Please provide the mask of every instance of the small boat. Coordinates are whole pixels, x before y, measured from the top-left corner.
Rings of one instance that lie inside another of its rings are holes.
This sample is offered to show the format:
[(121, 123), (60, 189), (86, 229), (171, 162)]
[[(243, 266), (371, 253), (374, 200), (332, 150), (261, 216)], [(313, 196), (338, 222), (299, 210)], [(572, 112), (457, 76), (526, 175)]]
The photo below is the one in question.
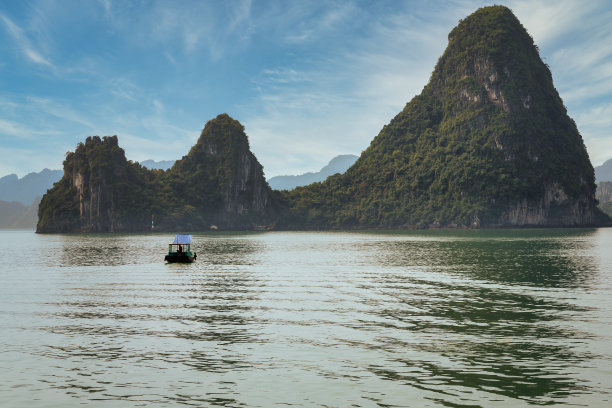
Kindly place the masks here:
[(169, 249), (168, 253), (165, 257), (165, 261), (172, 263), (190, 263), (197, 259), (197, 255), (195, 252), (191, 252), (190, 248), (192, 235), (179, 234), (175, 236), (173, 243), (169, 244)]

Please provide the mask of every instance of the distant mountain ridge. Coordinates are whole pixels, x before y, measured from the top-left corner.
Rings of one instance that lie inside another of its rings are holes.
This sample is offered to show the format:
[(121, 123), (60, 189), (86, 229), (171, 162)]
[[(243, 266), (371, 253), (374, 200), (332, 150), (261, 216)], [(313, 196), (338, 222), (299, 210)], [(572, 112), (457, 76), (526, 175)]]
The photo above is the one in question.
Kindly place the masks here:
[(612, 159), (609, 159), (601, 165), (594, 168), (595, 174), (596, 183), (604, 182), (608, 181), (612, 181)]
[(40, 197), (37, 197), (28, 207), (19, 202), (11, 201), (13, 202), (0, 201), (0, 229), (29, 229), (34, 230), (37, 222), (37, 212), (40, 201)]
[(276, 190), (290, 190), (298, 186), (304, 186), (316, 182), (321, 182), (330, 176), (339, 173), (344, 173), (349, 167), (353, 165), (358, 158), (358, 156), (350, 154), (345, 155), (340, 155), (335, 157), (325, 166), (318, 172), (310, 172), (299, 175), (284, 175), (272, 177), (268, 181), (270, 187)]
[(598, 184), (597, 192), (596, 193), (596, 197), (600, 204), (612, 201), (612, 182), (607, 181), (603, 181)]
[(612, 218), (612, 182), (608, 181), (603, 181), (597, 184), (597, 188), (596, 197), (599, 202), (599, 208), (605, 213)]
[(167, 170), (172, 167), (172, 166), (175, 162), (175, 160), (168, 160), (158, 161), (150, 160), (146, 160), (139, 163), (146, 168), (151, 169), (156, 169)]
[[(31, 205), (34, 200), (41, 197), (58, 181), (63, 177), (63, 170), (51, 170), (46, 168), (39, 172), (32, 172), (21, 178), (19, 178), (15, 173), (0, 177), (0, 200), (7, 202), (19, 202), (27, 206)], [(158, 169), (167, 170), (176, 162), (172, 160), (158, 161), (150, 160), (140, 162), (141, 165), (150, 169)]]
[(63, 170), (51, 170), (46, 168), (38, 173), (31, 172), (22, 178), (18, 178), (17, 174), (11, 174), (0, 178), (0, 200), (8, 202), (19, 202), (29, 207), (37, 197), (42, 197), (48, 189), (52, 187), (55, 182), (59, 181), (63, 174)]

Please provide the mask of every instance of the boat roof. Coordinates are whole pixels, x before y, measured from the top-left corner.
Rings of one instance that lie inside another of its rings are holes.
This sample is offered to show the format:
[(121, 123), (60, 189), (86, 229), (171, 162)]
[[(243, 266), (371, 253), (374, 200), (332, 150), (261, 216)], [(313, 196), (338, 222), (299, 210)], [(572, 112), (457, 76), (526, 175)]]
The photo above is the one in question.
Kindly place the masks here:
[(189, 244), (191, 243), (192, 234), (177, 234), (172, 244), (176, 245), (180, 245)]

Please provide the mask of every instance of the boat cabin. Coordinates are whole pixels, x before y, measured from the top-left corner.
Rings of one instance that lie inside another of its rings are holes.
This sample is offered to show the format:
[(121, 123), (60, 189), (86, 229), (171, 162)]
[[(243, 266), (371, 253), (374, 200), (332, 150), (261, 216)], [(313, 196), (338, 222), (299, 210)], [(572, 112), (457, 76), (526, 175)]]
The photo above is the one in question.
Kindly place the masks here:
[(197, 258), (197, 254), (194, 252), (192, 252), (190, 247), (192, 235), (190, 234), (177, 234), (174, 240), (169, 246), (168, 254), (165, 257), (165, 261), (172, 263), (176, 262), (187, 263), (193, 262)]

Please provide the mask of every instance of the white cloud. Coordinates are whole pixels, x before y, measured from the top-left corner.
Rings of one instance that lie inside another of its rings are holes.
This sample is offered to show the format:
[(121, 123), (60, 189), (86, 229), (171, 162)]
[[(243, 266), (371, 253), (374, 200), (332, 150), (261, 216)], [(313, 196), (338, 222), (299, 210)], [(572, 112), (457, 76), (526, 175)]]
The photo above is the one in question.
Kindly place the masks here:
[(586, 144), (592, 164), (596, 166), (601, 164), (612, 157), (612, 135), (610, 130), (612, 129), (612, 102), (608, 101), (607, 102), (595, 105), (580, 112), (575, 119), (581, 132)]
[(58, 155), (55, 151), (50, 150), (42, 151), (34, 151), (29, 147), (22, 147), (10, 146), (3, 143), (0, 146), (0, 156), (2, 159), (0, 162), (0, 175), (16, 173), (20, 178), (29, 173), (41, 171), (45, 168), (54, 169), (61, 169), (64, 157), (63, 154)]
[(28, 141), (35, 141), (38, 136), (58, 135), (60, 132), (53, 130), (42, 130), (34, 129), (17, 122), (0, 119), (0, 140), (10, 143), (15, 138)]
[(37, 51), (28, 38), (21, 27), (20, 27), (2, 13), (0, 13), (0, 21), (2, 21), (7, 31), (13, 39), (22, 54), (30, 61), (36, 64), (54, 68), (54, 66), (47, 58), (43, 57), (39, 51)]
[(85, 112), (76, 110), (60, 101), (47, 98), (33, 97), (27, 97), (28, 109), (49, 115), (65, 121), (73, 122), (84, 126), (90, 129), (94, 129), (95, 125), (87, 118), (88, 116)]
[(165, 109), (164, 104), (160, 101), (156, 99), (153, 99), (152, 103), (156, 113), (159, 114)]
[[(435, 26), (425, 26), (425, 22), (407, 12), (398, 14), (370, 26), (367, 36), (350, 41), (346, 47), (312, 63), (310, 68), (297, 68), (293, 66), (272, 66), (265, 69), (253, 81), (258, 92), (257, 101), (253, 104), (259, 108), (250, 111), (244, 121), (253, 151), (264, 166), (268, 177), (281, 174), (294, 174), (318, 170), (336, 155), (349, 153), (358, 154), (365, 149), (385, 124), (401, 111), (405, 104), (425, 86), (437, 60), (446, 45), (447, 21)], [(350, 15), (356, 18), (359, 12), (350, 8), (329, 19), (330, 23)], [(332, 29), (323, 23), (325, 29)]]
[(134, 83), (124, 78), (111, 78), (106, 80), (109, 85), (109, 89), (112, 94), (121, 99), (132, 101), (136, 101), (137, 97), (139, 93), (138, 88)]
[[(459, 20), (489, 1), (472, 0), (436, 1), (432, 3), (406, 2), (254, 2), (250, 1), (177, 3), (164, 1), (122, 2), (99, 0), (91, 6), (81, 6), (75, 14), (79, 20), (91, 18), (93, 31), (112, 33), (111, 42), (119, 38), (124, 44), (113, 43), (117, 48), (62, 58), (64, 31), (53, 24), (66, 24), (71, 20), (53, 2), (34, 2), (27, 7), (28, 16), (21, 21), (0, 12), (0, 27), (23, 61), (51, 72), (47, 88), (70, 88), (70, 97), (63, 93), (0, 99), (1, 129), (14, 136), (36, 135), (48, 128), (62, 129), (66, 145), (92, 134), (117, 134), (129, 155), (139, 159), (168, 159), (183, 156), (199, 135), (199, 127), (207, 112), (228, 111), (245, 125), (253, 149), (269, 175), (316, 171), (337, 154), (359, 153), (412, 97), (421, 92), (446, 45), (448, 32)], [(612, 149), (607, 141), (611, 133), (609, 98), (612, 88), (612, 14), (605, 2), (508, 0), (509, 5), (534, 38), (551, 67), (555, 83), (583, 135), (594, 162), (605, 155), (612, 158)], [(237, 89), (246, 78), (234, 78), (226, 93), (219, 95), (216, 68), (234, 63), (241, 64), (241, 74), (250, 76), (251, 89)], [(125, 54), (131, 52), (158, 66), (144, 67)], [(252, 58), (258, 72), (252, 73), (247, 58), (254, 49), (262, 53)], [(164, 77), (154, 77), (165, 68)], [(231, 101), (229, 95), (239, 95)]]
[(558, 41), (562, 37), (569, 32), (573, 31), (587, 20), (586, 16), (597, 10), (598, 5), (596, 1), (580, 2), (573, 0), (559, 0), (552, 2), (544, 1), (522, 0), (510, 1), (510, 6), (517, 17), (533, 37), (535, 42), (541, 46), (545, 46), (549, 43)]
[(112, 20), (115, 29), (125, 33), (127, 39), (134, 42), (135, 46), (159, 50), (164, 48), (164, 54), (169, 61), (174, 62), (177, 58), (174, 54), (178, 52), (190, 56), (196, 56), (206, 50), (213, 61), (217, 61), (244, 48), (249, 41), (251, 33), (251, 0), (236, 1), (219, 3), (211, 2), (198, 2), (192, 3), (187, 7), (181, 7), (171, 2), (156, 1), (148, 3), (146, 7), (141, 7), (138, 14), (128, 13), (117, 13)]
[(102, 6), (107, 14), (108, 15), (110, 15), (112, 7), (112, 4), (110, 0), (98, 0), (99, 2)]
[(46, 59), (36, 51), (32, 49), (27, 48), (23, 50), (24, 54), (33, 62), (37, 64), (52, 66), (52, 64)]

